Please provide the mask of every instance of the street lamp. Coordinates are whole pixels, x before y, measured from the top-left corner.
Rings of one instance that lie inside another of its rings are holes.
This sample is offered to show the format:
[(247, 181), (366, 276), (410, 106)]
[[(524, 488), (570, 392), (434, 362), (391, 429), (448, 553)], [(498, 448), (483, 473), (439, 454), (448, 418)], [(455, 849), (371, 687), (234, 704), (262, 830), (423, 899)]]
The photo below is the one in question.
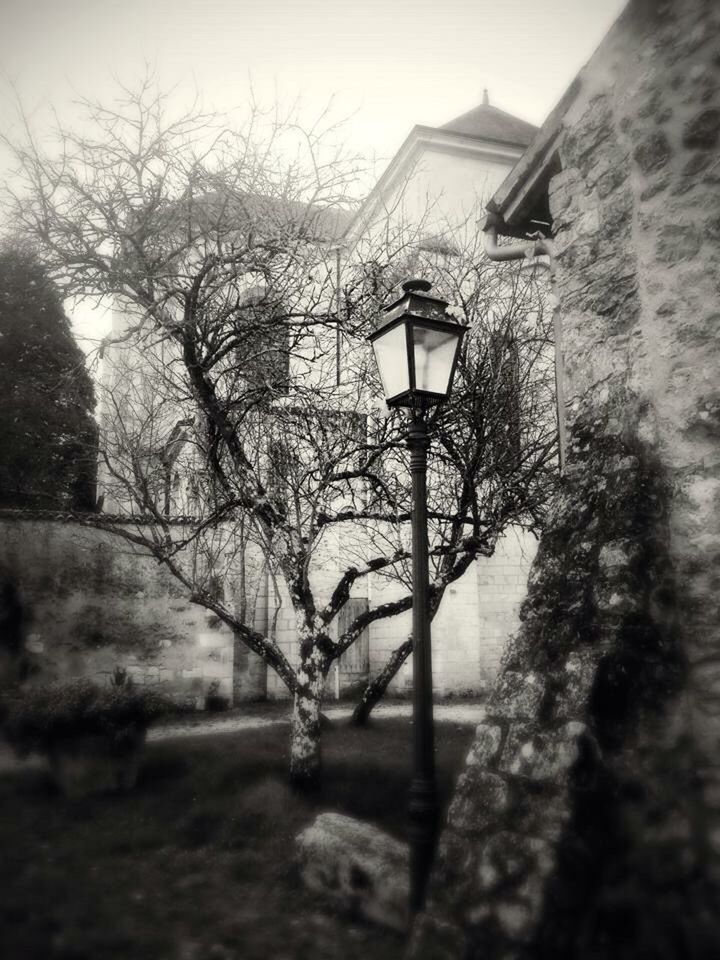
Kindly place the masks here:
[(432, 689), (431, 641), (428, 611), (428, 555), (426, 485), (427, 452), (429, 441), (425, 414), (427, 408), (445, 400), (449, 395), (459, 350), (466, 328), (448, 317), (446, 301), (427, 295), (432, 285), (426, 280), (409, 280), (402, 285), (403, 296), (383, 310), (382, 324), (370, 337), (388, 407), (401, 406), (410, 408), (410, 423), (407, 436), (412, 484), (413, 648), (413, 693), (414, 761), (409, 806), (411, 857), (410, 908), (417, 912), (423, 906), (426, 881), (432, 861), (437, 822), (437, 803), (435, 782)]

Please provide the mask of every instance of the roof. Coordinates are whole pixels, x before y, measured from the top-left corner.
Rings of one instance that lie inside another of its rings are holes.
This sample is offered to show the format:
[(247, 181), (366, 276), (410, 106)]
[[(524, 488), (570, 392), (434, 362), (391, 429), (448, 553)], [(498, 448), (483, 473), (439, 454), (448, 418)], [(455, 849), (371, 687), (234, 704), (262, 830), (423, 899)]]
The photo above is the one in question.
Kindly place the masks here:
[(223, 185), (194, 199), (197, 217), (201, 211), (213, 221), (219, 217), (238, 229), (268, 229), (283, 233), (289, 231), (318, 242), (332, 242), (340, 237), (351, 218), (353, 211), (339, 205), (319, 205), (292, 198), (239, 191), (229, 191)]
[(563, 132), (566, 116), (573, 108), (592, 71), (598, 68), (604, 76), (605, 68), (595, 66), (624, 32), (631, 28), (635, 19), (645, 22), (647, 12), (641, 1), (637, 0), (626, 5), (589, 60), (572, 81), (560, 100), (527, 146), (526, 150), (487, 204), (489, 220), (502, 236), (526, 236), (537, 228), (538, 223), (544, 223), (544, 232), (552, 231), (552, 216), (548, 200), (549, 182), (562, 169), (559, 153), (559, 142)]
[(153, 229), (169, 231), (178, 227), (185, 230), (189, 221), (196, 228), (226, 235), (246, 231), (268, 235), (292, 236), (316, 243), (332, 243), (338, 241), (353, 216), (353, 210), (338, 203), (316, 204), (281, 195), (273, 196), (236, 189), (221, 182), (217, 184), (210, 183), (209, 188), (185, 195), (154, 210), (158, 220)]
[(305, 202), (300, 200), (246, 193), (233, 197), (236, 215), (254, 225), (267, 224), (277, 229), (283, 230), (290, 229), (301, 233), (309, 239), (320, 242), (332, 242), (340, 237), (353, 215), (353, 211), (339, 205), (331, 205), (323, 206)]
[(525, 147), (531, 143), (537, 131), (537, 127), (483, 101), (480, 105), (448, 122), (438, 129), (479, 139), (498, 141)]
[(536, 127), (488, 104), (486, 95), (481, 105), (440, 127), (414, 126), (398, 151), (359, 208), (347, 221), (344, 232), (346, 240), (367, 222), (375, 205), (386, 190), (392, 186), (423, 149), (433, 149), (451, 153), (480, 156), (512, 166), (538, 132)]
[(557, 150), (557, 142), (565, 114), (577, 96), (580, 84), (576, 77), (517, 162), (485, 207), (493, 217), (493, 222), (501, 234), (509, 236), (526, 236), (528, 232), (537, 229), (539, 221), (546, 224), (545, 232), (552, 222), (547, 196), (549, 179), (561, 170)]

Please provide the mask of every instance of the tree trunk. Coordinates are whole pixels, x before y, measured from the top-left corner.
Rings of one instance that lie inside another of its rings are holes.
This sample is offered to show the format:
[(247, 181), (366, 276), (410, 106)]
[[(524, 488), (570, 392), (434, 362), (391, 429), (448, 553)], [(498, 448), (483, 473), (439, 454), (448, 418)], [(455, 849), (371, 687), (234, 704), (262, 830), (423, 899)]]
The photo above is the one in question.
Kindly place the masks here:
[(322, 696), (325, 678), (323, 671), (317, 667), (310, 668), (307, 664), (298, 671), (298, 685), (294, 698), (291, 738), (290, 780), (293, 786), (304, 791), (314, 791), (320, 787), (321, 777), (321, 714)]
[(360, 726), (365, 724), (374, 708), (382, 698), (390, 682), (412, 651), (412, 638), (409, 638), (395, 650), (381, 671), (366, 687), (359, 702), (354, 709), (351, 720), (352, 724)]
[[(413, 648), (412, 637), (408, 637), (391, 655), (389, 659), (378, 675), (368, 683), (358, 703), (354, 709), (351, 719), (351, 725), (361, 726), (365, 724), (369, 718), (371, 712), (384, 695), (390, 682), (411, 653)], [(428, 604), (428, 615), (430, 623), (432, 623), (441, 603), (446, 587), (451, 580), (449, 579), (440, 587), (435, 586), (431, 589)], [(465, 572), (470, 563), (474, 559), (474, 555), (468, 554), (465, 559), (456, 565), (456, 571), (452, 581)]]

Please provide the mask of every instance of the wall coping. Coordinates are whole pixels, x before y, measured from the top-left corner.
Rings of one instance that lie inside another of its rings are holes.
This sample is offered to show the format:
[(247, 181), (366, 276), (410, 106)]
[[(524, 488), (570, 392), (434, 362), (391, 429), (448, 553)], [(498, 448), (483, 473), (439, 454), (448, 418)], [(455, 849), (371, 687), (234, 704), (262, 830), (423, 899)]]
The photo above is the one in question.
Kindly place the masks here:
[(0, 520), (35, 521), (45, 521), (61, 523), (79, 523), (97, 528), (116, 525), (136, 525), (145, 526), (163, 524), (174, 526), (196, 525), (201, 523), (201, 518), (195, 516), (181, 515), (166, 517), (159, 520), (151, 515), (111, 514), (54, 510), (11, 508), (0, 508)]

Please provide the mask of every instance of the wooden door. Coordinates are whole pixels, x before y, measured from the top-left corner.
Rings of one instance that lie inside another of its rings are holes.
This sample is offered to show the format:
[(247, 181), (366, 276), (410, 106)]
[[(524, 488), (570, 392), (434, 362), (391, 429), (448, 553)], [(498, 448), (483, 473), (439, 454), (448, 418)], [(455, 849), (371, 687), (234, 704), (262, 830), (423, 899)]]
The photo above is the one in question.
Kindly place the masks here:
[[(369, 671), (369, 631), (367, 627), (333, 666), (328, 677), (328, 694), (337, 695), (364, 684), (367, 680)], [(338, 636), (342, 635), (359, 615), (368, 610), (369, 604), (367, 598), (350, 598), (338, 615)]]

